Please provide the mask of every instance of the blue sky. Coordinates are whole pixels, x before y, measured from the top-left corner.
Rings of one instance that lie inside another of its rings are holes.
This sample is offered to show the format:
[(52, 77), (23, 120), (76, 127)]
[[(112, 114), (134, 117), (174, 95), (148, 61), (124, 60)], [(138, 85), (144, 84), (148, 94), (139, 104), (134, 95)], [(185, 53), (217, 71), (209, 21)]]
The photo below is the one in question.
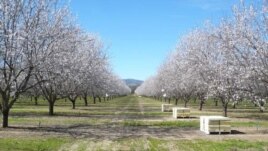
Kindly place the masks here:
[(233, 4), (237, 4), (239, 0), (72, 0), (70, 5), (73, 13), (76, 16), (79, 23), (84, 29), (100, 36), (104, 44), (107, 49), (114, 72), (122, 78), (133, 78), (143, 80), (156, 73), (157, 69), (167, 56), (175, 48), (180, 37), (188, 32), (193, 28), (202, 26), (206, 20), (216, 23), (222, 18), (226, 18), (231, 12), (231, 8)]

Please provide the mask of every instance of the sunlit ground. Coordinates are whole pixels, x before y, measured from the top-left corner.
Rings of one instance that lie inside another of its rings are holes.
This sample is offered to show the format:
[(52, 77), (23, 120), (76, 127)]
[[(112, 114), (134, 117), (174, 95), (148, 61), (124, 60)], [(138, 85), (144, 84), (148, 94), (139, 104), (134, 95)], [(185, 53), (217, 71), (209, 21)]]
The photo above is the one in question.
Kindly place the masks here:
[[(257, 107), (249, 103), (240, 103), (235, 110), (230, 106), (228, 110), (228, 116), (231, 117), (232, 134), (225, 134), (221, 135), (215, 134), (211, 135), (207, 135), (199, 130), (199, 115), (222, 115), (222, 110), (220, 102), (216, 107), (212, 101), (204, 105), (203, 111), (198, 111), (199, 103), (191, 101), (188, 105), (191, 109), (191, 118), (182, 118), (176, 119), (172, 118), (172, 113), (168, 112), (161, 112), (161, 103), (168, 103), (148, 98), (133, 96), (127, 96), (107, 101), (97, 102), (97, 104), (90, 103), (86, 108), (82, 100), (78, 100), (76, 109), (72, 109), (70, 101), (61, 100), (57, 102), (54, 110), (56, 116), (48, 116), (48, 107), (46, 101), (40, 99), (37, 106), (27, 98), (20, 99), (11, 110), (9, 121), (10, 128), (4, 129), (0, 129), (0, 142), (1, 150), (85, 150), (234, 150), (238, 149), (263, 150), (268, 150), (268, 112), (260, 113)], [(178, 106), (182, 106), (184, 102), (180, 101)]]

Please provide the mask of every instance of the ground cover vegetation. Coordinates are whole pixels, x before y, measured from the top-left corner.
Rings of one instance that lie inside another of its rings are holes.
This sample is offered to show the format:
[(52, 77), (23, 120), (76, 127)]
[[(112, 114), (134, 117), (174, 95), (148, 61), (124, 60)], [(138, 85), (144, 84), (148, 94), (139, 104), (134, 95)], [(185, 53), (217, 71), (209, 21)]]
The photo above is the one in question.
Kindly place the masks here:
[[(35, 106), (35, 101), (28, 99), (19, 99), (14, 105), (10, 113), (9, 128), (0, 128), (0, 138), (1, 150), (99, 150), (214, 150), (264, 150), (268, 148), (267, 135), (268, 115), (267, 110), (260, 114), (254, 104), (247, 102), (242, 102), (235, 108), (229, 108), (229, 115), (232, 119), (230, 123), (232, 127), (232, 134), (215, 135), (207, 135), (199, 130), (199, 115), (221, 115), (222, 110), (220, 104), (216, 107), (214, 103), (206, 103), (202, 111), (199, 110), (199, 102), (190, 99), (188, 106), (191, 108), (191, 118), (184, 118), (174, 119), (171, 112), (162, 112), (161, 107), (162, 101), (149, 98), (134, 96), (117, 97), (112, 100), (93, 103), (93, 97), (89, 98), (88, 106), (84, 106), (84, 99), (78, 99), (76, 109), (72, 109), (72, 103), (69, 101), (60, 100), (55, 103), (55, 111), (54, 116), (47, 115), (48, 107), (47, 109), (48, 101), (41, 99), (38, 100), (39, 104)], [(178, 106), (184, 106), (184, 100), (178, 100)], [(175, 105), (176, 100), (172, 98), (171, 103)]]

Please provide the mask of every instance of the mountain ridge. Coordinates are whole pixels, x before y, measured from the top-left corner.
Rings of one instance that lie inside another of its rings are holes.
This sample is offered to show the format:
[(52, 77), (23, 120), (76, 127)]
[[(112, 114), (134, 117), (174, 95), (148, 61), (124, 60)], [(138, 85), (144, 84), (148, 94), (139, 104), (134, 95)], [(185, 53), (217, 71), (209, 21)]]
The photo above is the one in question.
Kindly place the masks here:
[(127, 85), (131, 88), (131, 93), (134, 93), (137, 87), (141, 85), (144, 81), (135, 79), (128, 78), (130, 79), (123, 79), (123, 80), (126, 84)]
[(144, 81), (130, 78), (128, 79), (123, 79), (124, 82), (128, 85), (139, 85), (143, 83), (143, 82)]

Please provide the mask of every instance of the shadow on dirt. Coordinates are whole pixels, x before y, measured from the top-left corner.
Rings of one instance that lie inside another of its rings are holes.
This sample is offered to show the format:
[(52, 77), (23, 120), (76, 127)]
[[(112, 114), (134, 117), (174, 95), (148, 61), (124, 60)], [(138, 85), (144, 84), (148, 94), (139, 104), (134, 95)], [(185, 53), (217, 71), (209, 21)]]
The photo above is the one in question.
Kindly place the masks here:
[(191, 116), (192, 117), (177, 117), (177, 119), (199, 119), (199, 117), (195, 117)]
[[(246, 133), (236, 130), (231, 130), (231, 133), (227, 132), (221, 132), (220, 135), (237, 135), (246, 134)], [(219, 133), (217, 132), (211, 132), (210, 135), (219, 135)]]
[(11, 131), (14, 130), (18, 131), (31, 132), (35, 132), (42, 133), (42, 135), (54, 135), (56, 134), (61, 135), (70, 136), (74, 138), (83, 138), (106, 139), (119, 139), (127, 137), (131, 137), (131, 138), (135, 137), (146, 136), (161, 138), (165, 138), (169, 137), (176, 138), (185, 138), (184, 136), (188, 134), (198, 130), (186, 128), (188, 129), (178, 128), (164, 128), (145, 126), (133, 127), (135, 126), (123, 126), (114, 124), (100, 125), (76, 124), (78, 125), (73, 125), (66, 127), (59, 126), (49, 127), (11, 127), (7, 128)]

